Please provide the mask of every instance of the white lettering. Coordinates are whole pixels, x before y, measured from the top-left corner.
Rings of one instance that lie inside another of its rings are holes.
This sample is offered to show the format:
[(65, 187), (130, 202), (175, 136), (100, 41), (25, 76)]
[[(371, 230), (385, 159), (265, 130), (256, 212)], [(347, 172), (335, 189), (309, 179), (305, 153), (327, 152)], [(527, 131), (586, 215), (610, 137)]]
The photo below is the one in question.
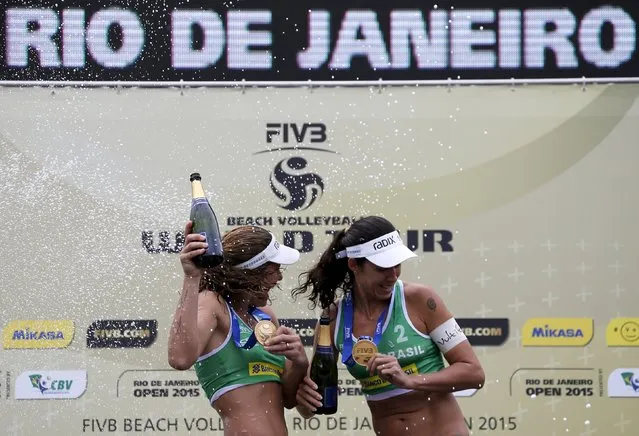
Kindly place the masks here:
[[(26, 67), (28, 63), (28, 49), (31, 48), (38, 52), (40, 65), (44, 67), (60, 67), (60, 61), (57, 48), (52, 38), (57, 31), (59, 24), (59, 18), (53, 10), (43, 9), (25, 9), (11, 8), (6, 11), (6, 43), (7, 47), (6, 51), (7, 65), (14, 67)], [(37, 29), (29, 29), (30, 22)]]
[[(397, 69), (409, 68), (411, 64), (411, 54), (415, 57), (417, 68), (422, 69), (444, 68), (447, 66), (448, 54), (447, 22), (448, 14), (444, 11), (433, 11), (429, 13), (430, 22), (428, 26), (430, 30), (430, 38), (427, 32), (422, 11), (418, 10), (392, 11), (390, 17), (391, 23), (390, 36), (391, 46), (392, 68)], [(413, 53), (411, 53), (410, 46), (411, 42), (413, 46)]]
[(63, 66), (68, 67), (84, 67), (86, 63), (85, 40), (85, 12), (81, 9), (65, 9), (62, 15), (62, 52)]
[[(136, 13), (128, 10), (116, 9), (100, 10), (94, 14), (87, 28), (87, 47), (92, 57), (98, 64), (110, 68), (123, 68), (132, 64), (140, 55), (144, 46), (144, 31)], [(108, 45), (108, 34), (109, 28), (113, 25), (118, 25), (122, 30), (122, 46), (115, 50)]]
[[(347, 11), (339, 33), (334, 52), (330, 64), (330, 68), (337, 69), (346, 69), (350, 68), (351, 61), (354, 56), (363, 55), (367, 58), (370, 65), (375, 69), (387, 69), (390, 65), (389, 56), (387, 52), (382, 33), (379, 26), (376, 13), (370, 10), (351, 10)], [(363, 39), (357, 38), (359, 32), (361, 32)]]
[(504, 68), (521, 68), (521, 11), (517, 10), (499, 10), (499, 25), (498, 30), (499, 40), (498, 49), (499, 67)]
[[(636, 25), (630, 16), (622, 8), (605, 6), (589, 11), (584, 17), (579, 28), (579, 41), (583, 57), (588, 62), (600, 68), (614, 68), (631, 59), (636, 47)], [(602, 27), (605, 23), (609, 23), (613, 26), (614, 38), (614, 47), (609, 51), (605, 51), (601, 45), (601, 33)]]
[[(208, 11), (181, 11), (175, 10), (171, 15), (172, 34), (172, 67), (177, 68), (204, 68), (216, 64), (223, 54), (225, 42), (225, 35), (224, 26), (220, 17), (216, 13)], [(193, 49), (193, 35), (192, 28), (197, 25), (203, 32), (203, 43), (201, 49)]]
[(474, 24), (488, 24), (494, 22), (496, 13), (492, 10), (459, 10), (452, 12), (451, 16), (452, 20), (451, 33), (452, 44), (451, 45), (451, 66), (454, 68), (494, 68), (496, 63), (496, 55), (494, 51), (485, 50), (473, 50), (473, 46), (480, 45), (494, 45), (496, 41), (496, 36), (494, 31), (486, 29), (480, 30), (473, 30)]
[(548, 49), (553, 51), (555, 55), (557, 68), (576, 68), (578, 64), (575, 48), (569, 38), (574, 34), (576, 27), (576, 18), (568, 9), (533, 9), (525, 11), (524, 16), (525, 25), (524, 29), (525, 41), (525, 65), (530, 68), (544, 68), (545, 50)]
[(270, 46), (272, 41), (271, 32), (264, 30), (249, 30), (249, 26), (253, 24), (271, 24), (271, 10), (265, 10), (263, 11), (229, 11), (227, 16), (228, 36), (227, 61), (228, 68), (233, 69), (270, 69), (272, 65), (272, 56), (270, 50), (250, 50), (250, 46)]
[(299, 52), (297, 56), (298, 66), (304, 69), (316, 69), (326, 62), (330, 49), (330, 12), (323, 10), (311, 10), (309, 13), (309, 30), (308, 45), (306, 49)]

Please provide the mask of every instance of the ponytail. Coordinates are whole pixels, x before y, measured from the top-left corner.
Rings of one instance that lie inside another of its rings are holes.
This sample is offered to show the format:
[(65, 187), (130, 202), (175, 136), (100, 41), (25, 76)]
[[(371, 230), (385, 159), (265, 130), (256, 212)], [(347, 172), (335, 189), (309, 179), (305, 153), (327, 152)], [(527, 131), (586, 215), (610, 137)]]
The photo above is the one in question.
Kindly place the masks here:
[(319, 305), (323, 309), (328, 309), (335, 301), (337, 290), (340, 289), (344, 292), (351, 289), (353, 281), (352, 273), (348, 267), (348, 259), (345, 257), (338, 259), (335, 255), (346, 248), (342, 242), (346, 231), (342, 230), (334, 233), (332, 242), (323, 253), (316, 265), (306, 272), (302, 273), (299, 277), (301, 285), (293, 289), (292, 294), (295, 299), (298, 296), (307, 295), (313, 309)]

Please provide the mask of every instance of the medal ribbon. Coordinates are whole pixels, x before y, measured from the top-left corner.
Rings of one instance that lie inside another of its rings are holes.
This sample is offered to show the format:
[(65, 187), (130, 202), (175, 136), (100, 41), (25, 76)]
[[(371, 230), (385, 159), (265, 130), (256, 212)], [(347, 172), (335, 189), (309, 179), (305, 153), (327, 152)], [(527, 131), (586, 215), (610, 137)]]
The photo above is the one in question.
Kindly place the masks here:
[[(231, 322), (232, 336), (235, 343), (239, 348), (246, 349), (251, 349), (256, 344), (257, 340), (254, 332), (252, 332), (250, 336), (244, 344), (241, 343), (239, 320), (239, 317), (233, 308), (230, 301), (227, 297), (228, 304), (231, 314)], [(249, 306), (249, 315), (250, 315), (259, 322), (263, 320), (271, 320), (270, 316), (261, 310), (254, 306)]]
[[(345, 296), (343, 301), (344, 317), (344, 340), (342, 354), (342, 362), (347, 366), (351, 367), (356, 363), (352, 357), (353, 341), (352, 327), (353, 323), (353, 310), (352, 293), (348, 292)], [(382, 330), (388, 310), (387, 306), (378, 319), (375, 330), (374, 337), (361, 336), (360, 340), (366, 339), (372, 341), (377, 346), (381, 340), (382, 334)]]

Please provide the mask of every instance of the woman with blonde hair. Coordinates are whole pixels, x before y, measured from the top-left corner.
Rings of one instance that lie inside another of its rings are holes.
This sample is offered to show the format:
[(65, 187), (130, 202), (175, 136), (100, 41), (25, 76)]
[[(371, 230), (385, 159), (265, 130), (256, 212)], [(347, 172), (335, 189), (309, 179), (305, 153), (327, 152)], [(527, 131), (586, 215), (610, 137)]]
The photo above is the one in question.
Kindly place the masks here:
[(199, 382), (211, 405), (216, 409), (223, 421), (225, 435), (248, 434), (255, 436), (279, 436), (288, 434), (283, 409), (296, 407), (296, 388), (307, 372), (308, 360), (299, 336), (291, 329), (279, 325), (274, 312), (267, 305), (270, 290), (282, 279), (281, 266), (295, 263), (299, 258), (299, 251), (280, 244), (270, 232), (259, 227), (251, 226), (237, 227), (224, 235), (222, 242), (224, 252), (222, 265), (206, 269), (199, 269), (192, 259), (205, 252), (207, 246), (204, 236), (192, 232), (192, 222), (188, 221), (185, 230), (185, 244), (180, 255), (184, 277), (180, 300), (175, 311), (169, 337), (168, 360), (171, 367), (183, 371), (194, 366)]

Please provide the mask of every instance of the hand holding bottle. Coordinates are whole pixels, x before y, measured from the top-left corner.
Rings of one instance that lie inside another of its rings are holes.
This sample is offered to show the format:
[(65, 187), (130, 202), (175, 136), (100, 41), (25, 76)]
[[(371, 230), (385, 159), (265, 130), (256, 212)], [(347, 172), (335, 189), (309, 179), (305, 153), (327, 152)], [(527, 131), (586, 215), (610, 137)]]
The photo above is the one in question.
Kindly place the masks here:
[(193, 233), (192, 229), (193, 225), (192, 221), (188, 221), (185, 227), (185, 240), (184, 245), (180, 254), (180, 259), (185, 277), (197, 277), (201, 276), (201, 269), (195, 264), (194, 259), (206, 252), (208, 245), (204, 236), (198, 233)]
[[(312, 380), (310, 376), (306, 376), (298, 386), (298, 389), (296, 395), (297, 404), (302, 407), (312, 414), (316, 412), (318, 408), (322, 408), (322, 395), (318, 391), (318, 386)], [(302, 414), (305, 415), (306, 412)]]
[(319, 332), (316, 346), (310, 369), (310, 378), (318, 391), (321, 395), (321, 403), (314, 412), (318, 414), (330, 415), (336, 413), (337, 409), (338, 395), (338, 376), (337, 361), (331, 339), (330, 330), (330, 321), (328, 317), (321, 316), (319, 324)]

